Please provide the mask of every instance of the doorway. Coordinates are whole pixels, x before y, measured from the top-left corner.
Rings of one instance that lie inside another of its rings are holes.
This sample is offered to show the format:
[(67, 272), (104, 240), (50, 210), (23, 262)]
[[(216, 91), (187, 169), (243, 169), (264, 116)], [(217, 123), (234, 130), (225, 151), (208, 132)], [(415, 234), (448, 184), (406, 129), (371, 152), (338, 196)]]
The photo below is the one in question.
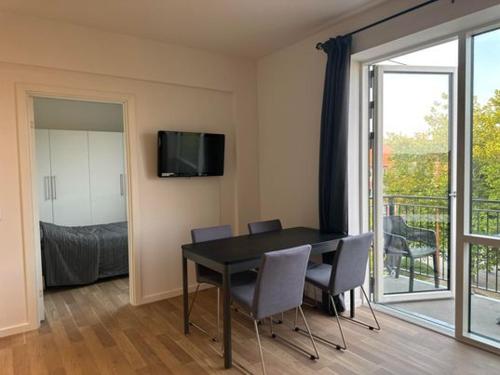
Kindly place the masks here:
[(456, 156), (456, 74), (458, 54), (457, 40), (448, 42), (392, 58), (370, 66), (372, 101), (371, 157), (370, 161), (371, 179), (370, 194), (373, 216), (371, 222), (377, 233), (373, 266), (374, 283), (373, 294), (375, 301), (391, 309), (423, 319), (450, 329), (454, 328), (454, 281), (455, 238)]
[(45, 319), (44, 305), (54, 305), (56, 300), (68, 302), (76, 296), (85, 294), (89, 284), (99, 289), (103, 296), (113, 293), (115, 298), (134, 303), (132, 242), (130, 182), (130, 130), (125, 110), (127, 103), (77, 98), (48, 96), (34, 92), (26, 97), (30, 127), (31, 171), (33, 230), (35, 257), (35, 273), (37, 296), (37, 322)]
[(369, 287), (376, 307), (394, 316), (455, 337), (460, 341), (498, 353), (500, 348), (500, 215), (500, 179), (498, 175), (500, 158), (500, 78), (497, 67), (500, 60), (500, 24), (471, 15), (465, 23), (438, 27), (353, 56), (354, 67), (358, 65), (362, 88), (359, 102), (354, 101), (354, 107), (360, 107), (362, 130), (360, 139), (362, 160), (361, 225), (364, 230), (373, 230), (375, 238), (370, 264)]

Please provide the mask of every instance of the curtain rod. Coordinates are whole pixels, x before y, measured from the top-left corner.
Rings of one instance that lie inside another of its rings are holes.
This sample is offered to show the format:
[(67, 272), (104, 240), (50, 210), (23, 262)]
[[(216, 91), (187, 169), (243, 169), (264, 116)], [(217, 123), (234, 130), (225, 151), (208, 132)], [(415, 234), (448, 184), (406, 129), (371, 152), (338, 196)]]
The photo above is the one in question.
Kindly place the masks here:
[[(439, 0), (429, 0), (420, 4), (404, 10), (380, 20), (368, 25), (355, 30), (343, 36), (351, 36), (358, 33), (366, 30), (378, 25), (386, 22), (393, 19), (405, 14), (409, 13), (425, 6), (429, 5), (438, 1)], [(316, 44), (316, 49), (321, 50), (323, 49), (323, 44), (324, 43), (320, 42)], [(455, 0), (451, 0), (451, 4), (455, 2)]]

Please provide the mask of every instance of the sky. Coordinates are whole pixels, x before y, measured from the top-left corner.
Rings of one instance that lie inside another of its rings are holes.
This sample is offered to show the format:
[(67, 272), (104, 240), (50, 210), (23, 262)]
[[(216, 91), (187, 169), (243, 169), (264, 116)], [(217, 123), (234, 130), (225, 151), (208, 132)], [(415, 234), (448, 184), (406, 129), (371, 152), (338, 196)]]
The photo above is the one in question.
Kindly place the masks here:
[[(429, 113), (434, 102), (442, 101), (441, 97), (443, 93), (449, 94), (448, 79), (445, 74), (403, 74), (385, 73), (383, 91), (383, 116), (384, 135), (389, 132), (410, 135), (424, 131), (427, 127), (424, 117)], [(500, 29), (475, 36), (473, 44), (474, 76), (473, 87), (474, 95), (483, 105), (493, 94), (495, 89), (500, 89)], [(458, 41), (454, 40), (449, 42), (393, 58), (376, 65), (400, 65), (411, 71), (413, 67), (423, 66), (448, 67), (456, 69), (458, 58)]]

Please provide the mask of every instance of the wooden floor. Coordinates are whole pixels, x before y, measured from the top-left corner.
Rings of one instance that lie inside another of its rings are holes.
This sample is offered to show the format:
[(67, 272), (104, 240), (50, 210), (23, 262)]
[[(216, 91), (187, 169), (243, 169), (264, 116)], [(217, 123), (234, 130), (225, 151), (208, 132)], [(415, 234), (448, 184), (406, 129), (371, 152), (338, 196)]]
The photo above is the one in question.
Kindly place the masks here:
[[(215, 373), (234, 374), (241, 373), (236, 369), (224, 370), (222, 358), (216, 353), (218, 346), (195, 329), (188, 338), (182, 332), (181, 299), (176, 298), (134, 308), (128, 304), (128, 279), (115, 279), (86, 287), (47, 292), (45, 297), (47, 320), (38, 331), (0, 339), (0, 374), (194, 374), (198, 375)], [(312, 361), (269, 337), (268, 325), (262, 326), (264, 353), (269, 374), (422, 374), (500, 374), (500, 357), (465, 345), (447, 337), (382, 314), (377, 313), (383, 329), (377, 333), (349, 323), (344, 323), (349, 349), (344, 354), (319, 343), (320, 361)], [(235, 360), (256, 374), (260, 373), (259, 357), (252, 324), (239, 313), (234, 313), (233, 346)], [(214, 329), (215, 294), (213, 289), (201, 292), (192, 317), (201, 325)], [(306, 310), (312, 330), (333, 339), (338, 337), (335, 322), (316, 311)], [(309, 341), (304, 337), (280, 325), (276, 331), (308, 348)], [(367, 309), (360, 309), (359, 317), (368, 319)]]

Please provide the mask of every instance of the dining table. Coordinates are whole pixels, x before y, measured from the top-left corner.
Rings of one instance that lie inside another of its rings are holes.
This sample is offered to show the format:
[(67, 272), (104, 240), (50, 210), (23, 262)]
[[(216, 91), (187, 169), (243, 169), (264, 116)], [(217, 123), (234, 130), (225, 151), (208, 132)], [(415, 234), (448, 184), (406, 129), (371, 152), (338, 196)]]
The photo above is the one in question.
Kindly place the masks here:
[[(341, 238), (347, 237), (342, 234), (324, 233), (317, 229), (305, 227), (294, 227), (271, 232), (247, 235), (241, 235), (228, 238), (182, 245), (183, 306), (184, 332), (188, 336), (190, 329), (188, 310), (189, 281), (188, 276), (188, 260), (211, 269), (222, 274), (223, 328), (223, 346), (224, 368), (232, 368), (231, 316), (231, 274), (251, 270), (259, 267), (261, 258), (264, 253), (305, 245), (311, 245), (311, 255), (324, 255), (335, 251)], [(350, 314), (353, 318), (355, 311), (354, 298), (354, 291), (350, 291)]]

